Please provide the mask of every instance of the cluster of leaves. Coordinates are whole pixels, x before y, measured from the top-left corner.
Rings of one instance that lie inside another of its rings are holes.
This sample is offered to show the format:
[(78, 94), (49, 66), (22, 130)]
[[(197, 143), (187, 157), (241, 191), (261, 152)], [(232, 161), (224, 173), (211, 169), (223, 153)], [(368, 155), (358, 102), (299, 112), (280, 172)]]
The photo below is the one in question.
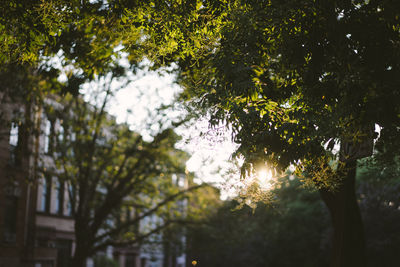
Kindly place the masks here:
[[(31, 1), (17, 1), (11, 0), (5, 2), (0, 9), (0, 76), (3, 82), (0, 88), (1, 104), (16, 103), (26, 104), (25, 108), (27, 112), (37, 112), (32, 109), (40, 106), (44, 98), (50, 94), (61, 94), (69, 92), (77, 96), (81, 84), (98, 76), (103, 75), (111, 71), (115, 73), (122, 70), (118, 62), (120, 52), (116, 49), (120, 42), (118, 27), (120, 19), (119, 13), (112, 8), (113, 2), (109, 6), (107, 1), (66, 1), (62, 0), (48, 1), (37, 0)], [(33, 124), (30, 117), (26, 116), (25, 120), (19, 120), (30, 134), (34, 133)], [(67, 65), (70, 70), (67, 74), (68, 82), (60, 83), (58, 79)], [(6, 123), (6, 119), (1, 122)]]
[(327, 189), (333, 192), (339, 187), (342, 182), (342, 177), (338, 176), (336, 172), (339, 168), (345, 172), (347, 172), (346, 168), (344, 163), (336, 160), (332, 160), (332, 157), (323, 156), (321, 157), (302, 161), (296, 168), (294, 174), (303, 182), (304, 186), (313, 189)]
[(238, 197), (236, 199), (238, 203), (238, 205), (235, 209), (240, 209), (244, 207), (246, 205), (254, 210), (256, 209), (258, 203), (271, 204), (273, 195), (272, 192), (267, 190), (263, 189), (257, 181), (253, 181), (249, 183), (251, 184), (246, 185), (239, 193)]
[(65, 56), (64, 60), (84, 70), (85, 74), (89, 76), (101, 73), (108, 64), (115, 60), (117, 54), (116, 47), (121, 44), (121, 32), (117, 29), (121, 28), (121, 10), (119, 1), (66, 1), (62, 0), (48, 1), (37, 0), (33, 1), (8, 1), (8, 4), (2, 6), (0, 26), (3, 30), (1, 32), (2, 48), (0, 60), (3, 66), (12, 63), (19, 63), (26, 62), (34, 65), (47, 57), (54, 55), (61, 50)]
[(107, 68), (114, 63), (123, 51), (127, 52), (130, 63), (134, 65), (145, 56), (153, 60), (156, 66), (171, 62), (176, 55), (185, 60), (207, 52), (216, 41), (215, 29), (219, 26), (219, 15), (223, 14), (223, 8), (212, 1), (181, 1), (177, 0), (169, 1), (133, 1), (117, 0), (107, 1), (101, 0), (67, 1), (63, 0), (45, 1), (41, 0), (29, 1), (10, 1), (2, 6), (0, 22), (1, 36), (0, 34), (1, 46), (0, 61), (3, 67), (8, 64), (25, 62), (31, 64), (36, 64), (62, 51), (63, 57), (63, 63), (72, 64), (77, 68), (83, 70), (82, 74), (90, 78), (94, 75), (107, 72)]

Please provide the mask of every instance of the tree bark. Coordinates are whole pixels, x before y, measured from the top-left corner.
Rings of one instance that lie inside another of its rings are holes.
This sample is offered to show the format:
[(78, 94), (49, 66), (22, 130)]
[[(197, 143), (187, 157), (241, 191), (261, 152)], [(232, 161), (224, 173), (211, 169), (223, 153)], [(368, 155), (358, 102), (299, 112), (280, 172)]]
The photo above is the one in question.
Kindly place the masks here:
[(77, 267), (86, 267), (86, 263), (87, 259), (90, 255), (91, 242), (90, 241), (91, 239), (89, 233), (90, 233), (88, 229), (83, 225), (85, 225), (84, 221), (83, 216), (79, 216), (75, 217), (76, 222), (75, 223), (75, 238), (76, 245), (73, 258), (72, 261), (72, 266)]
[(356, 196), (355, 180), (356, 172), (356, 161), (345, 162), (338, 172), (338, 175), (342, 176), (341, 184), (334, 191), (320, 190), (321, 197), (327, 206), (330, 212), (334, 231), (333, 236), (333, 245), (331, 267), (362, 267), (366, 266), (366, 250), (363, 224)]
[(86, 263), (88, 252), (89, 251), (78, 244), (77, 245), (75, 251), (74, 256), (72, 260), (72, 266), (77, 267), (86, 267)]

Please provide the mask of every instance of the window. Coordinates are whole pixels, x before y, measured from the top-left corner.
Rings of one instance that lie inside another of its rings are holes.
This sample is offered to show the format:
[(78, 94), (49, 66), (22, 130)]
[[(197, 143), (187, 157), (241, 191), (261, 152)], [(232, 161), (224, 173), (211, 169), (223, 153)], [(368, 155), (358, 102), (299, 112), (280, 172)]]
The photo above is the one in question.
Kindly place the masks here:
[(64, 148), (63, 141), (64, 143), (65, 133), (64, 128), (62, 124), (64, 122), (61, 120), (57, 120), (57, 126), (56, 139), (54, 139), (54, 141), (58, 141), (54, 144), (54, 148), (56, 151), (58, 156), (62, 156), (63, 154)]
[(17, 123), (13, 122), (12, 121), (11, 125), (9, 141), (10, 149), (10, 164), (15, 165), (16, 165), (18, 161), (17, 154), (17, 150), (19, 135), (19, 127)]
[(75, 195), (74, 197), (74, 193), (72, 185), (69, 185), (68, 188), (68, 195), (67, 212), (67, 216), (72, 216), (73, 212), (73, 202)]
[(64, 195), (64, 183), (61, 182), (57, 179), (55, 182), (56, 203), (55, 209), (55, 213), (58, 214), (62, 215), (63, 213)]
[(45, 126), (45, 130), (44, 135), (45, 133), (44, 146), (44, 151), (46, 154), (51, 153), (53, 152), (54, 140), (54, 123), (48, 119), (46, 119)]
[(12, 146), (16, 147), (18, 144), (18, 140), (19, 128), (17, 123), (13, 122), (12, 121), (10, 132), (9, 144)]
[(41, 199), (40, 211), (47, 212), (51, 211), (50, 210), (51, 189), (51, 179), (50, 177), (46, 177), (44, 178), (43, 179), (43, 183)]

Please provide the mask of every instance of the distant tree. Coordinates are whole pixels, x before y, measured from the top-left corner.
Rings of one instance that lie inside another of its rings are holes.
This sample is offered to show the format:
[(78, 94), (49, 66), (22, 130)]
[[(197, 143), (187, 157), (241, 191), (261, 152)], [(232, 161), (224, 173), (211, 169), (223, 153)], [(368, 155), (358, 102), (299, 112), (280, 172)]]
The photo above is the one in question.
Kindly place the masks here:
[(328, 214), (321, 201), (317, 192), (310, 192), (301, 187), (301, 183), (297, 180), (289, 180), (287, 176), (280, 180), (282, 187), (275, 190), (275, 201), (266, 205), (258, 202), (258, 207), (254, 210), (247, 206), (237, 210), (238, 204), (237, 200), (224, 201), (222, 205), (218, 205), (216, 210), (199, 220), (188, 228), (188, 253), (190, 260), (197, 260), (199, 266), (220, 267), (234, 266), (241, 267), (252, 266), (256, 267), (269, 266), (327, 266), (327, 244), (329, 244), (328, 225)]
[(367, 245), (367, 266), (383, 266), (394, 267), (398, 265), (397, 252), (400, 248), (400, 229), (397, 227), (400, 222), (400, 201), (399, 197), (400, 187), (400, 171), (398, 161), (391, 164), (387, 164), (382, 169), (382, 164), (378, 161), (374, 160), (371, 162), (363, 162), (357, 173), (357, 178), (359, 185), (357, 191), (361, 212), (364, 220)]
[[(188, 154), (173, 147), (179, 138), (172, 129), (166, 129), (155, 135), (153, 141), (145, 142), (140, 135), (129, 130), (128, 125), (116, 123), (114, 118), (106, 112), (107, 103), (112, 93), (110, 85), (95, 95), (101, 105), (91, 105), (83, 101), (82, 97), (75, 97), (68, 94), (62, 99), (56, 98), (45, 105), (44, 110), (54, 126), (45, 148), (48, 156), (43, 155), (42, 173), (58, 178), (61, 185), (65, 184), (69, 196), (70, 204), (69, 209), (75, 221), (75, 235), (76, 247), (73, 262), (74, 266), (85, 266), (88, 257), (110, 245), (127, 245), (137, 243), (166, 227), (172, 220), (159, 221), (144, 232), (140, 230), (140, 224), (145, 218), (166, 213), (174, 206), (173, 202), (184, 197), (185, 193), (198, 187), (182, 188), (173, 183), (171, 176), (176, 175), (180, 176), (185, 175), (185, 162)], [(105, 83), (109, 85), (110, 81), (104, 78)], [(130, 216), (125, 215), (125, 209)]]

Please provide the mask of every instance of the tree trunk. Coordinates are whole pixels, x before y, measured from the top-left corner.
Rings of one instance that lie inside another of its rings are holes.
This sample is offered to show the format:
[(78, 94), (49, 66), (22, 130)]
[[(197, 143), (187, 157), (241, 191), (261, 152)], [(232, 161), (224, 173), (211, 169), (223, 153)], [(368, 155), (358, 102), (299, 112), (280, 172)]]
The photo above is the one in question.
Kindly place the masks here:
[(86, 267), (87, 254), (88, 254), (86, 249), (84, 248), (83, 248), (77, 244), (74, 255), (72, 261), (72, 266), (77, 267)]
[(362, 267), (366, 266), (366, 255), (365, 246), (364, 229), (362, 220), (356, 197), (355, 183), (356, 169), (356, 161), (349, 161), (351, 162), (346, 162), (337, 173), (343, 177), (341, 183), (335, 191), (320, 190), (321, 197), (327, 206), (330, 212), (334, 231), (333, 236), (333, 245), (331, 267)]
[(78, 226), (80, 225), (78, 224), (84, 220), (79, 220), (79, 218), (75, 218), (77, 221), (75, 223), (75, 237), (76, 245), (73, 258), (72, 261), (72, 266), (77, 267), (86, 267), (86, 263), (87, 259), (90, 255), (90, 238), (88, 234), (89, 231), (86, 228)]

